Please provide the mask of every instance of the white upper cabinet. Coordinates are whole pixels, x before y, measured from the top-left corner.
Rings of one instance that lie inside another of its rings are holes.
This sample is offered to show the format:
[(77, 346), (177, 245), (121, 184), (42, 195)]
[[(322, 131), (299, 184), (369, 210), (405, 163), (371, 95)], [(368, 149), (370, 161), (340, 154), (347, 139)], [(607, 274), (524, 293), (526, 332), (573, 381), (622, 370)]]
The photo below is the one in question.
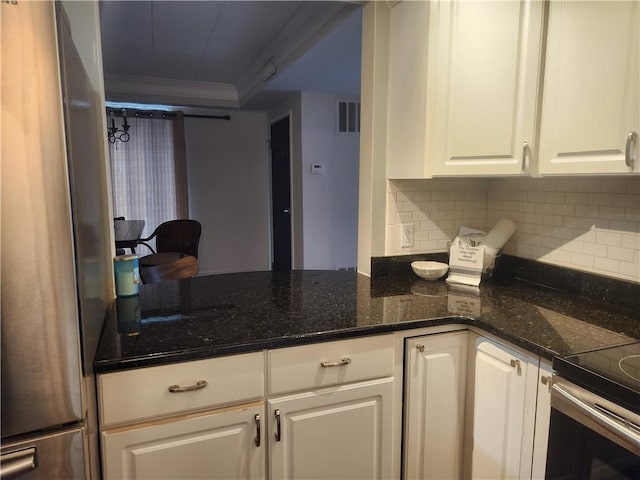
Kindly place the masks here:
[(535, 124), (539, 79), (543, 16), (543, 3), (538, 1), (508, 2), (488, 2), (453, 1), (449, 2), (402, 2), (394, 6), (390, 15), (387, 172), (389, 178), (428, 178), (434, 176), (518, 175), (527, 173), (535, 142)]
[[(639, 52), (640, 3), (636, 1), (622, 2), (594, 1), (550, 1), (540, 138), (540, 174), (595, 174), (640, 172), (637, 134), (639, 130)], [(636, 166), (630, 166), (634, 159)]]
[(535, 122), (542, 38), (543, 2), (535, 1), (511, 2), (489, 2), (453, 1), (449, 2), (433, 2), (430, 19), (429, 78), (427, 85), (427, 128), (426, 147), (433, 166), (433, 175), (514, 175), (528, 173), (530, 159), (535, 143)]
[(387, 177), (392, 178), (424, 178), (432, 176), (426, 160), (425, 143), (425, 134), (427, 127), (425, 121), (426, 111), (427, 61), (429, 2), (405, 2), (397, 3), (391, 10), (389, 16), (389, 80), (387, 114)]

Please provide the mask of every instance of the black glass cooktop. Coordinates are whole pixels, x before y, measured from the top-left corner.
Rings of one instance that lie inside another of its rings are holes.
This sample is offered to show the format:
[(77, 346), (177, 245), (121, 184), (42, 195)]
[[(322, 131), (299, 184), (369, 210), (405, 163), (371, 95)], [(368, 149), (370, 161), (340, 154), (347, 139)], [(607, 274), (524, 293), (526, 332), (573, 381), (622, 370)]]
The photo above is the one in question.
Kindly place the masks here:
[(596, 393), (640, 415), (640, 342), (626, 344), (582, 353), (561, 358), (557, 356), (553, 362), (553, 366), (559, 376)]

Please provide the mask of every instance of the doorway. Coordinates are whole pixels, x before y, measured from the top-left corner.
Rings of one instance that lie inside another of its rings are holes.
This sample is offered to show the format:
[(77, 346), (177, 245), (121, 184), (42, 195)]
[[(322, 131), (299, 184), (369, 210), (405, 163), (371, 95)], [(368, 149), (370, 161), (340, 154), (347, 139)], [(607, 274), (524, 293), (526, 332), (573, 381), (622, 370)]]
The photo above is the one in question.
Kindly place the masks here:
[(271, 124), (270, 129), (272, 206), (273, 250), (272, 270), (285, 271), (291, 270), (292, 265), (291, 216), (291, 183), (290, 160), (290, 116), (288, 115)]

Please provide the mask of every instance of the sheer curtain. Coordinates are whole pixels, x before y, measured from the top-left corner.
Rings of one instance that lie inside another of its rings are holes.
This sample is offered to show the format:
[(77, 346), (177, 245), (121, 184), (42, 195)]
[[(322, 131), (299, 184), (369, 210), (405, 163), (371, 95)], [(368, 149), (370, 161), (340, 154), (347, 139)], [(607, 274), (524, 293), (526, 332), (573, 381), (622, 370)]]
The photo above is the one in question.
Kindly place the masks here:
[[(159, 224), (168, 220), (188, 218), (188, 203), (183, 118), (181, 113), (166, 115), (161, 112), (135, 111), (127, 110), (130, 136), (130, 141), (126, 143), (118, 142), (109, 145), (112, 186), (113, 211), (115, 217), (123, 216), (127, 219), (145, 220), (144, 236), (149, 236)], [(119, 126), (123, 123), (118, 119), (115, 126)], [(139, 252), (144, 255), (151, 252)]]

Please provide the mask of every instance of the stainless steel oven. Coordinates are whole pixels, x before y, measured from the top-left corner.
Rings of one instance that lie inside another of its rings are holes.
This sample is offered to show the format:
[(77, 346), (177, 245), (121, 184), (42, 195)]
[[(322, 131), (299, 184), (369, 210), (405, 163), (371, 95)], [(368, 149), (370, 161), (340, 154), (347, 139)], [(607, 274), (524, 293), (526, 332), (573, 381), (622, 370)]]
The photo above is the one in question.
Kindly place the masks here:
[(551, 417), (546, 472), (546, 479), (640, 479), (640, 342), (617, 346), (554, 359), (553, 365), (555, 372), (551, 393)]

